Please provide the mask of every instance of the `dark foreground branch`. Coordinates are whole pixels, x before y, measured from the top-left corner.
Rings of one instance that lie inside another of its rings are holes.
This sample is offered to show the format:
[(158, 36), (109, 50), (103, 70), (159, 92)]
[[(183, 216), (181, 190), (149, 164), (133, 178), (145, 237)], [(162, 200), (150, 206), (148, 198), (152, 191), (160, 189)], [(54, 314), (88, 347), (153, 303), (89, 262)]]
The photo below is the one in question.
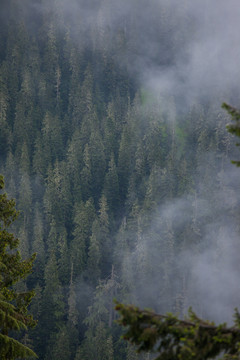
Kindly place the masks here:
[(225, 323), (218, 325), (203, 320), (199, 318), (190, 309), (189, 314), (189, 319), (185, 320), (181, 320), (172, 314), (162, 315), (147, 310), (143, 310), (131, 305), (125, 305), (117, 303), (116, 308), (120, 315), (119, 324), (128, 328), (123, 337), (136, 346), (138, 352), (145, 351), (151, 351), (157, 353), (155, 360), (180, 360), (197, 360), (212, 359), (221, 354), (225, 354), (225, 358), (230, 359), (240, 359), (240, 338), (239, 315), (237, 310), (235, 316), (235, 327), (228, 328)]

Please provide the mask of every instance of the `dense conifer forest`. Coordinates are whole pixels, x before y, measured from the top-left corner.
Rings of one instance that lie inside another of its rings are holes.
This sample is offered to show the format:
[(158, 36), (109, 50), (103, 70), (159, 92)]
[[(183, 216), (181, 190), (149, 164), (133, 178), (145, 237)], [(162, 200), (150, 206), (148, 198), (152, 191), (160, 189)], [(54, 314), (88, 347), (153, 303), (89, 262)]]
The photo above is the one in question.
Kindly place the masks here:
[[(169, 311), (184, 315), (190, 305), (201, 316), (219, 321), (230, 321), (233, 308), (239, 304), (240, 241), (239, 214), (240, 197), (239, 184), (239, 170), (231, 165), (231, 159), (240, 159), (232, 137), (225, 129), (230, 117), (221, 107), (222, 100), (239, 106), (239, 72), (235, 73), (230, 60), (231, 74), (224, 67), (212, 68), (202, 81), (201, 68), (211, 62), (212, 51), (204, 61), (200, 54), (195, 68), (179, 65), (188, 63), (188, 46), (199, 42), (199, 23), (191, 1), (153, 1), (133, 0), (129, 1), (93, 0), (2, 0), (0, 19), (0, 173), (4, 176), (7, 194), (15, 199), (20, 215), (12, 228), (19, 238), (22, 257), (26, 259), (36, 252), (37, 256), (30, 276), (19, 284), (19, 289), (35, 289), (36, 295), (31, 302), (30, 311), (39, 324), (33, 329), (18, 335), (19, 340), (35, 350), (41, 360), (125, 360), (150, 359), (149, 355), (136, 355), (132, 347), (120, 339), (122, 330), (116, 323), (113, 299), (150, 308), (162, 313)], [(206, 22), (204, 30), (214, 33), (213, 11), (201, 9), (207, 13), (199, 15)], [(157, 86), (155, 74), (160, 76)]]

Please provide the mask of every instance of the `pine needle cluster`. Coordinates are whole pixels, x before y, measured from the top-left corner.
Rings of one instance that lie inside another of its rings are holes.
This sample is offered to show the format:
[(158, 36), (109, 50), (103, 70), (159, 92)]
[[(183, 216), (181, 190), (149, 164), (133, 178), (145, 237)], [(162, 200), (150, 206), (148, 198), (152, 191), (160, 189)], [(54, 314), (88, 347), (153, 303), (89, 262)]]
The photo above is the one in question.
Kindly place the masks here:
[[(11, 233), (9, 233), (8, 229), (17, 217), (18, 213), (15, 208), (15, 200), (8, 200), (6, 193), (0, 194), (0, 358), (3, 360), (12, 360), (17, 358), (36, 357), (36, 353), (11, 336), (15, 331), (26, 330), (30, 327), (34, 327), (36, 323), (33, 319), (32, 315), (28, 314), (27, 308), (30, 303), (34, 293), (33, 291), (20, 292), (15, 289), (14, 285), (20, 280), (25, 278), (31, 271), (34, 259), (36, 255), (34, 253), (29, 260), (22, 260), (20, 253), (18, 250), (19, 240)], [(0, 190), (4, 189), (4, 179), (0, 175)]]

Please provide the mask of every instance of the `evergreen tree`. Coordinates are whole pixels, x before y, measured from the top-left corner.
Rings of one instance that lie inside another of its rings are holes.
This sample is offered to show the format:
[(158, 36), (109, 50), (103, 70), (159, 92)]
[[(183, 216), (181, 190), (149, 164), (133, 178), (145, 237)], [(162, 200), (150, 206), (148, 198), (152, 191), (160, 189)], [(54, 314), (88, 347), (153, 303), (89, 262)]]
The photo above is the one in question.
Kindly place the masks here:
[(53, 251), (49, 251), (49, 256), (46, 264), (44, 276), (45, 286), (42, 295), (41, 310), (39, 320), (39, 328), (40, 342), (41, 340), (39, 355), (43, 356), (49, 347), (52, 343), (51, 342), (54, 336), (58, 331), (59, 328), (62, 324), (64, 312), (64, 306), (62, 290), (58, 276), (57, 263), (56, 257)]
[(119, 207), (119, 201), (120, 197), (119, 196), (119, 186), (117, 170), (114, 159), (114, 157), (113, 152), (108, 166), (108, 170), (105, 176), (104, 185), (104, 194), (107, 200), (109, 209), (111, 213), (116, 214)]
[(18, 175), (17, 169), (17, 165), (13, 155), (11, 151), (9, 151), (7, 155), (7, 157), (5, 165), (5, 176), (7, 180), (7, 190), (8, 192), (11, 196), (16, 198), (17, 192), (16, 188), (17, 182), (16, 183), (17, 177), (17, 173)]
[[(18, 336), (27, 344), (32, 340), (41, 359), (61, 357), (95, 359), (97, 345), (101, 357), (120, 360), (137, 356), (117, 339), (118, 334), (113, 323), (112, 300), (114, 291), (111, 285), (118, 277), (121, 284), (121, 297), (126, 301), (138, 302), (151, 301), (161, 312), (170, 306), (182, 313), (190, 301), (195, 305), (191, 289), (191, 268), (188, 263), (181, 267), (178, 262), (178, 252), (193, 250), (197, 252), (209, 248), (210, 241), (204, 239), (205, 229), (212, 220), (222, 224), (216, 234), (225, 233), (222, 218), (223, 204), (238, 223), (238, 198), (227, 172), (229, 157), (237, 160), (237, 150), (233, 150), (229, 135), (224, 132), (226, 116), (217, 109), (218, 96), (203, 101), (196, 97), (191, 105), (184, 101), (186, 93), (178, 95), (175, 99), (166, 93), (160, 96), (144, 86), (139, 76), (148, 76), (148, 71), (140, 74), (139, 70), (152, 64), (169, 74), (182, 57), (189, 39), (195, 40), (195, 28), (198, 23), (193, 20), (190, 0), (179, 1), (174, 10), (164, 1), (149, 0), (147, 8), (142, 0), (131, 0), (127, 7), (114, 0), (76, 0), (68, 7), (65, 0), (2, 0), (0, 20), (0, 172), (5, 174), (8, 193), (15, 198), (22, 211), (17, 225), (13, 224), (21, 238), (19, 246), (25, 259), (32, 250), (38, 252), (33, 274), (24, 282), (17, 282), (17, 290), (35, 287), (38, 294), (32, 304), (32, 310), (40, 320), (39, 325), (30, 335), (30, 339), (24, 334)], [(187, 210), (180, 208), (181, 216), (190, 220), (179, 225), (177, 218), (166, 215), (165, 207), (178, 197), (187, 197)], [(82, 322), (87, 307), (94, 302), (96, 311), (91, 312), (97, 316), (103, 302), (107, 312), (91, 326)], [(101, 290), (104, 296), (94, 299), (92, 293), (100, 278), (104, 279)], [(217, 241), (215, 262), (219, 264), (224, 250)], [(207, 217), (201, 214), (201, 201), (210, 208)], [(237, 97), (237, 90), (223, 97), (229, 99)], [(145, 43), (153, 45), (150, 52), (146, 50)], [(149, 295), (154, 282), (155, 295)], [(152, 358), (149, 353), (139, 358), (146, 359)], [(145, 22), (151, 14), (151, 26)], [(114, 281), (110, 271), (114, 264)], [(56, 291), (55, 295), (50, 293), (51, 285)], [(181, 84), (186, 84), (183, 78), (178, 78)], [(220, 198), (219, 193), (224, 193), (224, 200)], [(63, 340), (66, 335), (66, 350)], [(91, 352), (84, 353), (88, 346)], [(50, 267), (54, 273), (51, 279)]]
[(117, 111), (115, 103), (113, 101), (108, 104), (106, 117), (104, 117), (102, 126), (104, 135), (103, 136), (104, 145), (106, 157), (106, 161), (109, 162), (113, 153), (115, 158), (117, 156), (118, 146), (119, 139), (118, 139), (120, 131), (117, 116)]
[(68, 283), (69, 279), (70, 266), (69, 259), (69, 251), (67, 241), (67, 233), (66, 228), (62, 227), (59, 232), (58, 239), (57, 238), (58, 262), (58, 268), (59, 278), (62, 284), (65, 285)]
[(54, 111), (59, 104), (59, 92), (60, 79), (61, 75), (59, 65), (59, 57), (57, 43), (57, 33), (56, 24), (51, 20), (48, 25), (46, 23), (46, 28), (44, 28), (45, 32), (47, 30), (45, 46), (44, 53), (44, 59), (43, 64), (47, 81), (46, 84), (46, 90), (47, 110)]
[(1, 130), (0, 137), (0, 150), (1, 154), (5, 154), (7, 149), (8, 150), (11, 140), (11, 134), (9, 126), (7, 120), (7, 115), (9, 104), (9, 97), (7, 85), (5, 84), (4, 77), (4, 68), (3, 65), (0, 69), (0, 126)]
[(104, 147), (100, 133), (96, 127), (93, 132), (91, 132), (89, 144), (89, 153), (91, 164), (91, 173), (93, 181), (92, 182), (92, 195), (95, 201), (99, 201), (99, 194), (101, 194), (102, 190), (105, 172), (106, 165), (105, 160)]
[(146, 310), (142, 311), (133, 306), (126, 306), (119, 304), (116, 307), (122, 316), (119, 322), (123, 325), (129, 325), (129, 330), (125, 333), (124, 338), (130, 341), (137, 346), (138, 351), (153, 351), (154, 348), (158, 353), (156, 359), (178, 359), (182, 357), (185, 359), (212, 359), (223, 352), (226, 353), (226, 359), (236, 359), (239, 355), (239, 340), (240, 336), (239, 323), (239, 313), (236, 313), (235, 327), (231, 328), (227, 328), (225, 324), (216, 325), (198, 318), (191, 310), (189, 314), (189, 320), (180, 320), (171, 314), (164, 316)]
[(51, 112), (46, 112), (46, 113), (43, 119), (42, 130), (42, 138), (43, 154), (45, 163), (47, 163), (47, 166), (51, 165), (58, 160), (62, 160), (63, 146), (63, 142), (62, 129), (61, 120), (58, 115), (53, 116)]
[[(240, 111), (237, 109), (225, 103), (222, 106), (223, 108), (227, 110), (227, 112), (232, 116), (232, 120), (235, 122), (227, 125), (227, 130), (228, 128), (229, 133), (233, 134), (239, 137), (240, 137)], [(238, 161), (232, 161), (232, 163), (238, 166), (240, 166), (240, 162)], [(239, 144), (237, 143), (236, 145), (238, 146)]]
[(15, 140), (14, 143), (17, 152), (21, 153), (21, 150), (24, 143), (25, 142), (27, 146), (29, 153), (32, 148), (36, 126), (35, 117), (35, 113), (34, 109), (35, 105), (34, 92), (34, 85), (32, 79), (31, 73), (27, 70), (25, 70), (22, 77), (21, 88), (18, 94), (16, 106), (16, 112), (14, 122), (13, 135)]
[(44, 232), (44, 227), (42, 213), (41, 213), (39, 204), (36, 204), (35, 207), (34, 219), (33, 224), (33, 236), (32, 251), (36, 252), (37, 256), (34, 265), (34, 272), (33, 276), (37, 283), (38, 282), (42, 285), (44, 271), (45, 261), (45, 253)]
[(92, 192), (92, 186), (93, 181), (92, 176), (92, 170), (90, 156), (89, 150), (89, 146), (87, 143), (84, 149), (83, 160), (84, 163), (83, 168), (81, 172), (81, 185), (82, 189), (83, 199), (85, 201), (91, 196)]
[(49, 165), (50, 159), (50, 152), (49, 154), (50, 149), (49, 146), (44, 144), (44, 147), (42, 141), (43, 141), (42, 136), (40, 132), (38, 132), (35, 136), (35, 141), (33, 153), (33, 163), (32, 165), (34, 174), (35, 174), (42, 177), (46, 175), (47, 169)]
[(66, 326), (62, 326), (57, 334), (52, 334), (52, 338), (50, 340), (47, 351), (46, 352), (45, 359), (47, 360), (51, 358), (51, 359), (56, 360), (68, 360), (71, 358), (70, 343), (70, 335), (67, 327)]
[[(80, 133), (79, 129), (76, 129), (71, 139), (68, 149), (66, 162), (67, 166), (67, 170), (68, 176), (70, 180), (70, 184), (72, 196), (75, 202), (82, 202), (82, 194), (81, 177), (80, 173), (83, 166), (83, 153), (81, 145), (80, 137)], [(85, 165), (87, 167), (88, 162), (87, 159), (88, 155), (86, 154)], [(87, 173), (89, 172), (88, 168), (84, 171)], [(90, 184), (88, 190), (90, 193)], [(85, 179), (85, 176), (82, 177)]]
[(129, 130), (129, 126), (125, 125), (122, 134), (119, 151), (118, 164), (119, 187), (120, 191), (120, 197), (122, 201), (125, 200), (126, 195), (129, 181), (129, 177), (131, 169), (132, 157), (131, 148), (132, 136), (131, 138), (132, 133), (130, 128)]
[(76, 326), (78, 322), (78, 321), (77, 300), (75, 288), (72, 277), (73, 277), (73, 264), (71, 264), (71, 275), (69, 288), (68, 305), (68, 321), (74, 326)]
[(81, 275), (86, 268), (87, 260), (87, 255), (89, 244), (89, 240), (91, 235), (92, 225), (95, 218), (95, 209), (93, 204), (93, 200), (90, 198), (85, 204), (81, 203), (80, 205), (76, 205), (75, 213), (74, 222), (75, 227), (73, 233), (73, 239), (71, 243), (70, 253), (71, 255), (71, 260), (73, 264), (73, 268), (74, 278)]
[(32, 192), (29, 174), (25, 173), (21, 176), (20, 183), (20, 187), (22, 190), (19, 194), (19, 207), (22, 212), (21, 216), (23, 223), (24, 227), (28, 226), (30, 221), (32, 205)]
[(89, 241), (88, 257), (87, 264), (87, 270), (88, 274), (89, 282), (95, 285), (96, 285), (98, 280), (99, 280), (101, 274), (100, 267), (101, 254), (99, 236), (98, 237), (99, 227), (99, 223), (97, 219), (95, 219), (93, 223), (92, 230), (92, 234)]
[[(89, 63), (84, 73), (84, 79), (81, 90), (80, 105), (81, 103), (81, 114), (87, 119), (89, 114), (93, 114), (94, 110), (93, 97), (93, 73), (91, 68), (91, 64)], [(84, 123), (87, 124), (87, 122)]]
[(71, 218), (71, 201), (70, 182), (67, 176), (65, 176), (67, 171), (65, 162), (60, 162), (60, 164), (57, 160), (55, 166), (53, 170), (50, 168), (48, 172), (47, 186), (44, 198), (44, 202), (46, 213), (50, 215), (54, 220), (60, 227), (63, 225), (70, 226)]
[[(1, 240), (0, 255), (1, 274), (0, 281), (0, 326), (1, 330), (0, 335), (0, 353), (1, 359), (6, 360), (36, 356), (36, 354), (29, 348), (13, 338), (12, 332), (15, 330), (18, 331), (22, 329), (26, 331), (28, 327), (32, 327), (36, 324), (31, 315), (28, 315), (27, 308), (34, 294), (33, 291), (19, 292), (16, 289), (14, 285), (27, 276), (31, 271), (35, 255), (33, 255), (29, 260), (22, 260), (19, 252), (17, 249), (19, 245), (19, 240), (12, 234), (8, 232), (8, 228), (16, 218), (18, 214), (15, 209), (15, 204), (14, 200), (8, 200), (6, 193), (0, 194), (0, 236)], [(0, 190), (4, 188), (3, 176), (0, 176)]]
[(71, 74), (69, 92), (68, 109), (68, 113), (71, 119), (71, 123), (72, 129), (75, 132), (77, 128), (78, 130), (81, 123), (83, 114), (82, 111), (82, 105), (80, 101), (79, 100), (81, 97), (81, 85), (80, 80), (81, 76), (81, 72), (80, 70), (82, 66), (82, 61), (81, 56), (76, 48), (73, 48), (70, 55), (69, 62), (70, 69), (69, 69)]
[(98, 223), (99, 225), (97, 233), (97, 237), (99, 241), (101, 254), (100, 265), (101, 271), (104, 278), (109, 274), (111, 268), (113, 256), (113, 241), (110, 232), (110, 227), (109, 210), (106, 197), (103, 194), (99, 202)]
[[(154, 351), (158, 353), (156, 359), (177, 359), (181, 358), (188, 359), (211, 359), (215, 358), (221, 354), (225, 354), (225, 359), (235, 359), (239, 358), (240, 352), (240, 314), (236, 309), (235, 314), (235, 319), (234, 326), (230, 328), (225, 324), (216, 325), (212, 322), (201, 320), (190, 308), (189, 313), (189, 319), (181, 320), (172, 314), (162, 315), (146, 310), (140, 310), (136, 307), (117, 304), (116, 308), (122, 316), (118, 322), (124, 326), (128, 326), (127, 331), (123, 337), (136, 345), (139, 351)], [(240, 137), (239, 124), (240, 114), (238, 110), (224, 103), (223, 107), (231, 114), (235, 124), (228, 125), (228, 131)], [(239, 161), (233, 161), (239, 167)]]

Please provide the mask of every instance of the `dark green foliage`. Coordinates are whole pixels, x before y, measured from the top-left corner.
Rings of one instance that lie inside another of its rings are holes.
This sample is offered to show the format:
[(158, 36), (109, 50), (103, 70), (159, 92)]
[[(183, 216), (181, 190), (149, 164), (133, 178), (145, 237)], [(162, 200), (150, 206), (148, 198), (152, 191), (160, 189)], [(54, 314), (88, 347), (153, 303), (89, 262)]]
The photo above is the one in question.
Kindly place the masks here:
[(119, 184), (117, 170), (114, 159), (113, 153), (109, 162), (108, 169), (105, 176), (104, 183), (104, 194), (107, 200), (108, 206), (110, 210), (111, 213), (116, 214), (119, 207)]
[(73, 269), (74, 277), (82, 274), (82, 272), (86, 270), (87, 259), (88, 247), (90, 244), (90, 237), (92, 233), (92, 227), (95, 217), (95, 210), (92, 198), (90, 198), (86, 203), (76, 204), (75, 210), (74, 225), (73, 237), (70, 248), (70, 254), (71, 260), (73, 264)]
[[(98, 357), (111, 360), (136, 359), (135, 351), (119, 339), (121, 329), (115, 325), (112, 300), (117, 291), (120, 300), (142, 303), (146, 302), (158, 311), (181, 311), (182, 315), (195, 296), (191, 291), (192, 278), (190, 265), (179, 266), (178, 257), (181, 252), (191, 249), (198, 254), (209, 246), (209, 239), (205, 239), (206, 228), (212, 220), (222, 224), (221, 211), (223, 204), (229, 204), (228, 213), (238, 222), (239, 211), (236, 193), (232, 184), (227, 181), (227, 163), (235, 156), (231, 140), (225, 130), (226, 116), (219, 112), (218, 104), (209, 104), (196, 99), (194, 105), (185, 110), (181, 101), (168, 94), (162, 98), (139, 81), (138, 74), (146, 78), (141, 67), (153, 62), (167, 70), (169, 66), (176, 64), (178, 49), (183, 49), (190, 33), (193, 38), (195, 25), (187, 14), (192, 1), (185, 1), (172, 12), (164, 1), (149, 1), (147, 7), (143, 0), (132, 0), (124, 7), (121, 2), (106, 0), (73, 0), (67, 6), (64, 0), (3, 0), (1, 4), (0, 42), (0, 171), (5, 175), (8, 193), (16, 199), (21, 213), (13, 229), (21, 239), (19, 247), (25, 260), (33, 251), (38, 253), (33, 272), (25, 282), (17, 283), (19, 289), (35, 288), (37, 293), (32, 303), (32, 310), (40, 324), (22, 341), (33, 345), (41, 359), (94, 359)], [(176, 214), (171, 212), (171, 204), (187, 198), (187, 209), (176, 206)], [(221, 268), (219, 259), (224, 257), (224, 251), (218, 243), (215, 260)], [(151, 15), (154, 19), (144, 32), (140, 25)], [(143, 43), (151, 44), (152, 36), (157, 41), (147, 54)], [(202, 203), (206, 204), (208, 215), (202, 215)], [(183, 224), (179, 219), (180, 214), (185, 219)], [(176, 18), (181, 13), (181, 24)], [(224, 193), (224, 201), (218, 196)], [(225, 233), (219, 228), (218, 234)]]
[[(48, 346), (52, 346), (52, 339), (55, 334), (57, 334), (58, 330), (62, 323), (64, 314), (64, 303), (63, 294), (61, 286), (59, 279), (57, 268), (57, 262), (56, 257), (53, 251), (49, 251), (49, 256), (46, 263), (44, 277), (45, 286), (42, 294), (42, 298), (39, 317), (39, 323), (38, 336), (40, 336), (40, 347), (41, 351), (48, 351)], [(53, 336), (49, 336), (50, 333)]]
[[(0, 337), (0, 355), (1, 359), (6, 360), (36, 356), (36, 354), (29, 348), (13, 338), (9, 333), (13, 331), (27, 330), (28, 327), (34, 327), (36, 323), (31, 315), (28, 314), (27, 309), (34, 295), (33, 291), (18, 292), (14, 285), (22, 279), (26, 278), (31, 271), (34, 259), (35, 259), (35, 253), (29, 260), (22, 260), (20, 253), (17, 249), (19, 246), (19, 241), (13, 234), (8, 232), (9, 227), (19, 214), (15, 209), (15, 201), (8, 199), (6, 193), (0, 193), (0, 238), (1, 242), (0, 249), (0, 265), (1, 269), (0, 284), (0, 326), (1, 330)], [(4, 189), (4, 180), (0, 174), (0, 190)]]
[[(240, 111), (237, 109), (225, 103), (222, 106), (223, 108), (227, 110), (227, 111), (232, 117), (232, 121), (236, 122), (233, 125), (232, 123), (227, 125), (227, 128), (230, 133), (239, 137), (240, 137)], [(240, 161), (233, 161), (231, 162), (239, 167), (240, 165)], [(240, 144), (238, 143), (235, 145), (239, 146)]]
[(218, 325), (200, 319), (190, 309), (189, 314), (189, 319), (185, 320), (181, 320), (172, 314), (160, 315), (147, 310), (141, 310), (136, 307), (117, 304), (116, 309), (119, 313), (121, 317), (118, 321), (121, 325), (129, 327), (124, 335), (124, 338), (137, 346), (138, 352), (145, 351), (151, 351), (158, 354), (154, 358), (157, 360), (164, 360), (168, 359), (175, 360), (181, 359), (188, 360), (197, 360), (212, 359), (221, 354), (226, 353), (228, 359), (236, 359), (240, 356), (239, 340), (240, 342), (239, 312), (235, 313), (235, 327), (227, 328), (225, 323)]
[[(186, 320), (182, 320), (170, 313), (166, 315), (162, 315), (146, 310), (141, 310), (137, 307), (130, 305), (124, 305), (117, 302), (116, 309), (120, 315), (119, 324), (127, 328), (123, 338), (136, 346), (138, 352), (144, 351), (157, 353), (156, 360), (177, 359), (191, 360), (196, 359), (202, 360), (207, 359), (213, 359), (220, 355), (224, 354), (224, 359), (239, 359), (240, 353), (240, 313), (235, 309), (235, 326), (230, 328), (225, 323), (217, 325), (213, 322), (205, 321), (198, 317), (190, 308), (189, 312), (189, 316)], [(222, 107), (228, 111), (235, 123), (227, 126), (227, 130), (240, 138), (239, 122), (240, 118), (240, 112), (236, 109), (224, 103)], [(238, 166), (240, 166), (240, 161), (232, 161)], [(171, 253), (168, 249), (167, 254)]]

